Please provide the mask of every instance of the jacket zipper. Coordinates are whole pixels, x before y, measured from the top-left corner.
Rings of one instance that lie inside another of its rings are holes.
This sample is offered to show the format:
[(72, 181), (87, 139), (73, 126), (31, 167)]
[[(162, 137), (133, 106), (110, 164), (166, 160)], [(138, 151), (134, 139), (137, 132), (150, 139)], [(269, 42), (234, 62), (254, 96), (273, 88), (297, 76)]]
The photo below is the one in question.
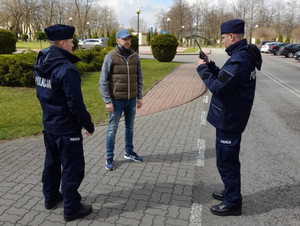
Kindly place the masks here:
[(128, 60), (126, 61), (127, 65), (128, 79), (128, 99), (130, 99), (130, 76), (129, 71), (130, 73), (129, 68), (129, 64)]
[(131, 55), (129, 55), (127, 59), (125, 57), (119, 54), (119, 56), (122, 56), (124, 59), (127, 65), (127, 69), (128, 83), (128, 101), (130, 98), (130, 78), (129, 63), (129, 58), (133, 56), (134, 54), (135, 56), (135, 53)]

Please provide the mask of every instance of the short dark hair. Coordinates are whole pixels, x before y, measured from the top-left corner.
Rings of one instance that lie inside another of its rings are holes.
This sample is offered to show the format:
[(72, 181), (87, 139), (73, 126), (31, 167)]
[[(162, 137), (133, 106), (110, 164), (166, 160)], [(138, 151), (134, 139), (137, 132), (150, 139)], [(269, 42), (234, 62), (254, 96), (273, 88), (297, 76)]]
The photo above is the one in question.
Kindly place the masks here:
[(235, 34), (236, 38), (240, 40), (244, 39), (244, 33), (238, 33), (240, 34)]

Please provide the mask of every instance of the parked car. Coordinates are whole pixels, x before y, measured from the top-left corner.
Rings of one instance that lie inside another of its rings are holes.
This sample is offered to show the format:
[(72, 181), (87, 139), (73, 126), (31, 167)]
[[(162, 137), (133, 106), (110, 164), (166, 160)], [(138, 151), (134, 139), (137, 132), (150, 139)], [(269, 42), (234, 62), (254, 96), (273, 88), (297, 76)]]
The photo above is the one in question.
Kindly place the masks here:
[(107, 42), (109, 38), (107, 37), (100, 37), (102, 38), (97, 38), (101, 40), (103, 48), (104, 47), (108, 46), (107, 45)]
[(84, 41), (78, 43), (78, 47), (79, 49), (83, 49), (92, 48), (97, 46), (102, 47), (106, 47), (106, 42), (105, 42), (100, 39), (87, 39), (83, 40)]
[(296, 52), (294, 57), (296, 60), (300, 60), (300, 51)]
[(270, 46), (269, 50), (268, 51), (268, 52), (273, 54), (276, 55), (280, 55), (280, 47), (283, 47), (290, 44), (291, 43), (280, 43), (278, 44), (277, 44)]
[(290, 46), (294, 45), (296, 45), (291, 43), (285, 46), (280, 47), (279, 49), (279, 53), (277, 54), (282, 55), (283, 55), (283, 51), (286, 46), (288, 46), (292, 45)]
[(270, 46), (278, 44), (280, 42), (267, 42), (269, 43), (264, 43), (266, 44), (262, 45), (261, 50), (262, 53), (268, 53), (268, 51), (270, 47)]
[(261, 49), (262, 45), (263, 45), (269, 42), (275, 42), (273, 41), (261, 41), (260, 43), (259, 41), (258, 48)]
[(293, 58), (296, 52), (300, 51), (300, 44), (291, 44), (293, 45), (288, 45), (284, 47), (283, 47), (282, 51), (282, 55), (284, 55), (284, 56), (289, 58)]

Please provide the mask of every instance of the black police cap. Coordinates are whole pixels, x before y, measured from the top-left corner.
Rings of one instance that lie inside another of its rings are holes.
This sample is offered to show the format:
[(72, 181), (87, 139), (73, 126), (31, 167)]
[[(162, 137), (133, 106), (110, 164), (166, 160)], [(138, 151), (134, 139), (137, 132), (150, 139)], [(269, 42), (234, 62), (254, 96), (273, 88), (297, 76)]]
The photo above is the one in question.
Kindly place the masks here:
[(58, 24), (54, 25), (44, 29), (45, 32), (47, 36), (50, 41), (56, 41), (61, 40), (72, 39), (75, 31), (75, 29), (73, 26), (69, 26), (61, 24)]
[(232, 20), (222, 23), (221, 28), (221, 34), (227, 34), (231, 33), (236, 34), (244, 34), (244, 21), (239, 19), (234, 19), (236, 20)]

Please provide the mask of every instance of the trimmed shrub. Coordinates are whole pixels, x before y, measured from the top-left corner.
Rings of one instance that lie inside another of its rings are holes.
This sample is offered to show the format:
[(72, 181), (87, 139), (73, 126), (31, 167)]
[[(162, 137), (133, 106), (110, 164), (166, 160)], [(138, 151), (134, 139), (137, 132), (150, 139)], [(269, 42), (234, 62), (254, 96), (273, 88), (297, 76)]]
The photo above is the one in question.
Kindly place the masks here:
[(43, 40), (47, 40), (47, 36), (45, 32), (40, 31), (36, 31), (38, 32), (35, 32), (35, 38), (38, 40), (42, 41)]
[(16, 45), (17, 39), (14, 34), (10, 31), (5, 29), (0, 29), (0, 54), (11, 54), (16, 51)]
[(81, 50), (80, 50), (75, 51), (72, 53), (82, 60), (75, 64), (81, 74), (86, 71), (99, 71), (101, 70), (105, 55), (113, 48), (106, 48), (104, 49), (100, 47), (95, 47), (91, 49)]
[(162, 34), (154, 37), (151, 41), (151, 47), (153, 55), (155, 59), (161, 62), (171, 62), (175, 56), (176, 54), (176, 50), (178, 46), (178, 44), (177, 40), (175, 36), (170, 34)]
[[(4, 56), (0, 56), (0, 86), (15, 86), (32, 87), (35, 85), (34, 76), (34, 66), (37, 53), (30, 50), (29, 52)], [(82, 50), (75, 51), (72, 53), (81, 59), (76, 65), (79, 71), (80, 75), (87, 71), (99, 71), (101, 70), (105, 55), (114, 48), (107, 48), (103, 49), (100, 47), (96, 47), (92, 49)]]
[(28, 53), (24, 53), (16, 54), (10, 57), (1, 56), (0, 59), (0, 85), (3, 86), (19, 86), (30, 87), (34, 86), (34, 65), (37, 54), (37, 53), (31, 51)]
[(21, 40), (27, 42), (28, 38), (29, 38), (27, 34), (24, 33), (23, 35), (22, 33)]

